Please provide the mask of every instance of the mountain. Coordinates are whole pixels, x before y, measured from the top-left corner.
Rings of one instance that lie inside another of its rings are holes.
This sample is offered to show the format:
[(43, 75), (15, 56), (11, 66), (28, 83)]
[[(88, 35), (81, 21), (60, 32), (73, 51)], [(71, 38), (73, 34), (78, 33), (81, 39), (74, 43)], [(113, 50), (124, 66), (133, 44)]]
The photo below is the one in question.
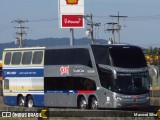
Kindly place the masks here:
[[(23, 46), (26, 47), (41, 46), (59, 46), (66, 45), (70, 45), (70, 39), (68, 38), (45, 38), (43, 39), (39, 39), (35, 40), (29, 39), (23, 40)], [(2, 59), (2, 53), (5, 48), (15, 48), (20, 47), (14, 43), (16, 42), (11, 42), (9, 43), (0, 43), (0, 59)], [(86, 45), (91, 43), (91, 40), (87, 38), (81, 38), (79, 39), (74, 39), (74, 45)], [(106, 44), (107, 42), (107, 41), (103, 39), (98, 39), (100, 40), (95, 40), (95, 43), (100, 44)]]

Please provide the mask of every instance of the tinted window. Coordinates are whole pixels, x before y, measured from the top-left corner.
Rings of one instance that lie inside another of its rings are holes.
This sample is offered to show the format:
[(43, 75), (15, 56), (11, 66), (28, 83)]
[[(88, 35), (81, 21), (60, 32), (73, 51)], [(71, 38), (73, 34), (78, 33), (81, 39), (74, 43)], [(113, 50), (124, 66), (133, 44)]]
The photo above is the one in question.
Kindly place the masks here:
[(142, 73), (130, 74), (118, 73), (118, 76), (116, 80), (115, 78), (115, 82), (116, 84), (114, 86), (114, 91), (117, 92), (121, 94), (131, 94), (129, 95), (133, 94), (136, 95), (140, 94), (144, 94), (148, 92), (149, 91), (150, 81), (149, 83), (148, 73), (146, 72), (147, 73)]
[(110, 48), (109, 50), (112, 60), (113, 66), (125, 68), (135, 68), (146, 67), (146, 61), (143, 53), (141, 49), (137, 47), (112, 47), (114, 48)]
[(67, 79), (66, 81), (66, 78), (45, 78), (44, 82), (45, 81), (44, 85), (45, 83), (45, 86), (44, 86), (46, 90), (72, 90), (73, 88), (73, 86), (72, 79)]
[(96, 88), (95, 81), (91, 80), (87, 78), (82, 78), (76, 79), (76, 77), (73, 81), (74, 89), (79, 90), (96, 90)]
[(102, 86), (103, 87), (107, 89), (112, 90), (113, 87), (112, 86), (113, 76), (112, 71), (107, 70), (102, 68), (98, 66), (97, 69), (98, 67), (99, 79), (100, 77), (100, 82)]
[(38, 52), (34, 52), (33, 57), (32, 64), (41, 64), (42, 62), (43, 55), (43, 51), (36, 51)]
[(96, 64), (99, 64), (110, 65), (110, 63), (108, 51), (106, 47), (104, 46), (92, 46), (92, 49)]
[(59, 78), (45, 78), (44, 83), (44, 89), (47, 90), (96, 90), (96, 85), (94, 81), (87, 78), (80, 78), (74, 77), (76, 78), (70, 77), (61, 78), (63, 77)]
[(4, 63), (5, 65), (9, 65), (11, 60), (11, 55), (13, 54), (9, 53), (6, 53)]
[(15, 65), (16, 65), (20, 64), (21, 60), (22, 53), (20, 52), (15, 52), (14, 54), (13, 52), (12, 60), (12, 64)]
[(24, 52), (23, 55), (22, 60), (22, 64), (30, 64), (31, 62), (32, 56), (32, 52)]
[(59, 49), (53, 50), (46, 50), (45, 55), (45, 65), (72, 65), (76, 64), (83, 65), (90, 67), (92, 67), (91, 61), (89, 53), (89, 50), (87, 49), (80, 48), (78, 49), (63, 49), (57, 50)]

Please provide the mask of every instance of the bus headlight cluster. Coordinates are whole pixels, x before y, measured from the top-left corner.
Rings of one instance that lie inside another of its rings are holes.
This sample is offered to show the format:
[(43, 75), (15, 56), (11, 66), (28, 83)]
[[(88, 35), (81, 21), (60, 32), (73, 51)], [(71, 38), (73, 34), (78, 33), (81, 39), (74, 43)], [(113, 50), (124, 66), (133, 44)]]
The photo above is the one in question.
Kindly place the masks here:
[(118, 96), (116, 96), (117, 101), (118, 100), (122, 100), (122, 98)]
[(146, 97), (146, 100), (149, 100), (149, 97)]

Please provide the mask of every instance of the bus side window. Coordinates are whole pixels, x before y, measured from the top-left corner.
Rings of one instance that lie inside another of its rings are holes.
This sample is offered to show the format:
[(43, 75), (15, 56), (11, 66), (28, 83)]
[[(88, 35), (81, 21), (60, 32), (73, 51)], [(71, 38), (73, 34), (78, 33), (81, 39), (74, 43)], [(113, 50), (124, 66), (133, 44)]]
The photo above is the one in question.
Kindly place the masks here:
[(11, 57), (12, 53), (11, 52), (7, 52), (9, 53), (6, 53), (5, 57), (4, 62), (5, 65), (9, 65), (11, 61)]
[(76, 80), (73, 80), (73, 83), (74, 89), (79, 90), (96, 90), (96, 86), (95, 81), (91, 80), (87, 78), (73, 78)]
[(13, 52), (12, 61), (11, 63), (14, 65), (16, 65), (20, 64), (21, 60), (22, 53), (20, 52), (15, 52), (14, 54)]
[(85, 87), (86, 90), (96, 90), (96, 88), (95, 81), (88, 79), (84, 79), (84, 83), (83, 83)]
[(24, 52), (23, 55), (22, 60), (22, 64), (30, 64), (32, 59), (32, 52)]
[(98, 67), (98, 71), (100, 80), (100, 82), (102, 86), (103, 87), (110, 90), (112, 89), (112, 83), (113, 75), (111, 71), (109, 70), (105, 70), (102, 68)]
[(4, 81), (4, 89), (9, 89), (9, 81), (10, 80), (6, 79)]
[(45, 52), (45, 65), (82, 65), (90, 67), (92, 67), (92, 64), (90, 56), (89, 51), (88, 49), (80, 48), (76, 49), (63, 49), (47, 50)]
[(36, 51), (35, 53), (34, 51), (33, 57), (32, 64), (41, 64), (42, 62), (43, 55), (43, 51)]

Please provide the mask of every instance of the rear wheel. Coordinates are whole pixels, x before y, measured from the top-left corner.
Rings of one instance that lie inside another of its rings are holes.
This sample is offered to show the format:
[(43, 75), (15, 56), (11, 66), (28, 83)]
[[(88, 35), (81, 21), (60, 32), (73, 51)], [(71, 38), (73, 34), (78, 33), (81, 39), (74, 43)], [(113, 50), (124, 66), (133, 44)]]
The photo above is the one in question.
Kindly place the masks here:
[(29, 96), (27, 100), (27, 107), (32, 108), (34, 106), (34, 102), (32, 96)]
[(78, 107), (79, 109), (83, 109), (83, 110), (87, 108), (87, 103), (84, 97), (81, 97), (78, 101)]
[(98, 102), (96, 98), (94, 96), (91, 100), (90, 107), (93, 111), (94, 110), (98, 109)]
[(24, 107), (25, 103), (25, 100), (23, 96), (20, 96), (18, 99), (18, 106), (20, 107)]

